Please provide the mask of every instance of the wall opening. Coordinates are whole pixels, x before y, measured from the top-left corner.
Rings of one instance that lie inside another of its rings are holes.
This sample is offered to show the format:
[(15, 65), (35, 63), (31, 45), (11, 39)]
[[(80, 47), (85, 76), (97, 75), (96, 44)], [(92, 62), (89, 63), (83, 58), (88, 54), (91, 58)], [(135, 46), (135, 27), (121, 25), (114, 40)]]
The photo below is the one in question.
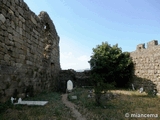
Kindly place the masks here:
[(51, 68), (54, 68), (55, 65), (52, 61), (51, 64)]
[(44, 26), (44, 30), (47, 31), (49, 31), (50, 28), (48, 23), (47, 22)]

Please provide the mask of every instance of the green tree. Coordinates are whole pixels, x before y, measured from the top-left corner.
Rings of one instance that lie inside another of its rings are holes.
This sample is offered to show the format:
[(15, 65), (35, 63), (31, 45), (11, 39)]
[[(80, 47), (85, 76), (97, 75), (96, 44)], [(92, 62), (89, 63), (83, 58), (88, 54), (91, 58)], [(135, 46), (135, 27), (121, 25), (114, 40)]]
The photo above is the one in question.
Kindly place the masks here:
[[(128, 52), (122, 52), (121, 48), (118, 47), (118, 44), (112, 46), (110, 45), (106, 42), (102, 42), (102, 45), (97, 45), (97, 47), (95, 48), (93, 48), (93, 54), (89, 62), (91, 67), (91, 79), (94, 86), (96, 95), (101, 96), (101, 91), (104, 90), (108, 90), (112, 88), (114, 87), (112, 86), (121, 87), (127, 86), (127, 85), (130, 79), (132, 72), (132, 68), (133, 66), (132, 61)], [(100, 97), (98, 97), (95, 99), (99, 98), (100, 100)], [(96, 101), (99, 105), (98, 101), (97, 100)]]
[(114, 88), (114, 82), (112, 83), (107, 83), (105, 82), (105, 78), (101, 75), (92, 71), (91, 76), (91, 82), (94, 87), (95, 93), (95, 100), (98, 106), (101, 104), (100, 101), (101, 95), (104, 94), (109, 90)]

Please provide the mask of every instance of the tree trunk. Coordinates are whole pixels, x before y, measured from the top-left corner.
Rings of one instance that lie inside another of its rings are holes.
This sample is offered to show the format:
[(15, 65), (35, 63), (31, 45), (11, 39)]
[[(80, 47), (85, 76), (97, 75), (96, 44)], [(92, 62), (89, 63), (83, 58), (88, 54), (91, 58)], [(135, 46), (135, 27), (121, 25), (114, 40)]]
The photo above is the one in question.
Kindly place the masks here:
[(98, 106), (100, 106), (101, 103), (100, 102), (101, 94), (99, 93), (98, 92), (95, 96), (95, 100)]

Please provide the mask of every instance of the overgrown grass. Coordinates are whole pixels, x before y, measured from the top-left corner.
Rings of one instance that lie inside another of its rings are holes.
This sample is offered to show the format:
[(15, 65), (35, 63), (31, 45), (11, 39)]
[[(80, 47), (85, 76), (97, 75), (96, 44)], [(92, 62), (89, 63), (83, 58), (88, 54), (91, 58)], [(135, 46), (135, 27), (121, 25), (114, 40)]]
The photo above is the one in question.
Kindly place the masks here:
[[(101, 106), (96, 106), (94, 98), (88, 98), (88, 89), (81, 88), (77, 88), (71, 93), (69, 93), (68, 99), (75, 103), (80, 113), (86, 116), (87, 120), (155, 120), (153, 119), (157, 120), (160, 118), (130, 118), (132, 117), (126, 118), (124, 113), (128, 113), (132, 114), (136, 113), (141, 114), (156, 114), (160, 115), (160, 104), (159, 97), (154, 97), (145, 93), (140, 94), (140, 93), (136, 91), (118, 90), (109, 91), (115, 95), (115, 97), (109, 100), (104, 97), (106, 96), (103, 96), (101, 100), (102, 104)], [(0, 106), (4, 111), (0, 113), (0, 120), (76, 120), (71, 115), (70, 109), (65, 107), (62, 102), (61, 99), (61, 95), (60, 93), (48, 92), (50, 93), (45, 92), (31, 98), (26, 99), (29, 100), (40, 100), (49, 101), (48, 105), (42, 106), (37, 106), (17, 105), (13, 105), (8, 102), (5, 104), (1, 104)], [(71, 100), (71, 95), (76, 95), (78, 99), (76, 100)]]
[(94, 98), (88, 98), (88, 89), (78, 88), (69, 94), (69, 98), (73, 95), (77, 95), (78, 99), (76, 100), (70, 100), (73, 102), (77, 105), (77, 109), (83, 114), (87, 117), (88, 120), (92, 119), (95, 120), (149, 120), (160, 119), (160, 118), (153, 118), (133, 117), (134, 118), (128, 117), (130, 118), (125, 117), (125, 113), (134, 114), (158, 114), (160, 117), (160, 110), (159, 112), (160, 106), (160, 98), (158, 97), (154, 97), (149, 94), (143, 93), (142, 94), (137, 91), (118, 90), (114, 90), (110, 92), (116, 96), (110, 100), (107, 100), (106, 97), (103, 96), (101, 99), (102, 106), (96, 106)]
[(43, 100), (44, 101), (50, 101), (44, 106), (36, 106), (18, 105), (9, 105), (5, 111), (0, 113), (0, 120), (74, 120), (76, 119), (71, 116), (71, 111), (62, 103), (61, 99), (61, 95), (60, 93), (50, 92), (49, 93), (45, 92), (34, 97), (26, 99), (27, 100), (39, 101)]
[(12, 105), (11, 101), (8, 101), (4, 103), (0, 103), (0, 113), (1, 113), (9, 108), (12, 108), (13, 107), (13, 103)]

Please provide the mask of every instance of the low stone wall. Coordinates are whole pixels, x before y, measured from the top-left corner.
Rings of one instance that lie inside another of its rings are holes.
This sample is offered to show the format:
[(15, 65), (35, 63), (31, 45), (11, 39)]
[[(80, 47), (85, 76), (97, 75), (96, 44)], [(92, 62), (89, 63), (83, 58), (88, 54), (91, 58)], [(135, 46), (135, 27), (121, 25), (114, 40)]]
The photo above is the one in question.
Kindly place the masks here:
[(54, 25), (48, 14), (42, 10), (38, 16), (30, 10), (26, 3), (22, 0), (0, 0), (0, 101), (6, 101), (9, 97), (14, 96), (31, 96), (35, 94), (44, 90), (48, 90), (55, 89), (58, 83), (58, 74), (60, 70), (59, 49), (59, 41), (60, 39), (57, 33)]
[(61, 70), (59, 76), (59, 91), (64, 92), (66, 92), (67, 85), (67, 81), (70, 80), (73, 82), (73, 87), (74, 87), (90, 86), (91, 85), (89, 81), (90, 71), (78, 72), (75, 71), (71, 69), (67, 70)]
[(75, 73), (76, 81), (76, 85), (81, 87), (82, 86), (91, 86), (90, 79), (90, 72), (88, 69), (87, 71), (81, 72), (77, 72)]

